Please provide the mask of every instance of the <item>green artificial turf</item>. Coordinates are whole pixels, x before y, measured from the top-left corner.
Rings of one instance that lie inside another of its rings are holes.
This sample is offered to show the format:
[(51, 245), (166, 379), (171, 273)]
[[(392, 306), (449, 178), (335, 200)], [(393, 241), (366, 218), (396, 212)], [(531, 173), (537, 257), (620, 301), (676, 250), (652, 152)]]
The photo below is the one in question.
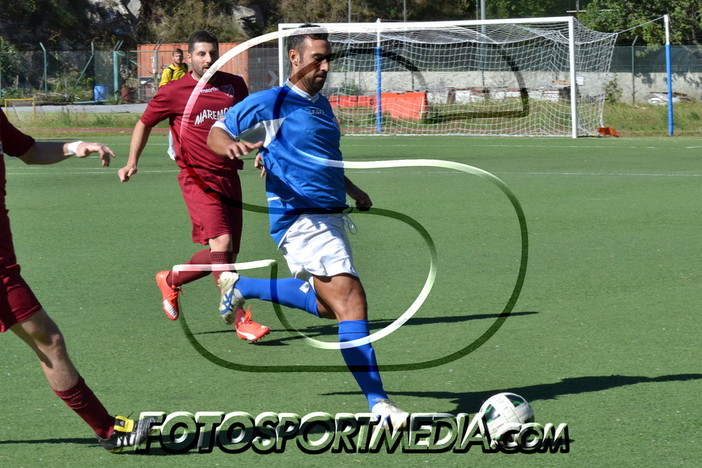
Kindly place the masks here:
[[(518, 280), (522, 247), (519, 221), (510, 200), (486, 178), (440, 167), (349, 169), (346, 174), (370, 195), (378, 212), (351, 214), (359, 232), (351, 238), (357, 265), (368, 295), (372, 331), (382, 330), (403, 314), (417, 298), (429, 276), (431, 255), (423, 228), (436, 248), (436, 279), (426, 301), (404, 326), (374, 344), (387, 391), (400, 407), (411, 412), (476, 413), (489, 395), (510, 390), (530, 400), (538, 423), (568, 424), (569, 453), (508, 454), (483, 452), (477, 446), (465, 453), (335, 453), (306, 454), (291, 442), (283, 453), (260, 454), (251, 449), (235, 455), (216, 448), (210, 453), (169, 454), (156, 445), (150, 453), (112, 455), (97, 446), (91, 432), (48, 388), (30, 349), (9, 332), (2, 337), (0, 368), (0, 466), (119, 466), (207, 466), (264, 463), (271, 466), (698, 466), (702, 451), (693, 436), (701, 429), (698, 400), (702, 371), (699, 365), (700, 260), (701, 178), (700, 140), (683, 138), (637, 139), (475, 138), (437, 137), (349, 137), (344, 140), (345, 159), (358, 163), (383, 160), (438, 159), (475, 166), (496, 175), (510, 187), (524, 211), (528, 236), (528, 265), (520, 295), (510, 315), (493, 334)], [(166, 136), (153, 135), (134, 179), (120, 185), (115, 172), (126, 160), (130, 135), (102, 137), (119, 155), (110, 168), (100, 168), (97, 159), (73, 160), (49, 167), (30, 167), (6, 156), (9, 206), (16, 248), (23, 274), (66, 337), (70, 354), (84, 377), (111, 412), (136, 416), (143, 411), (224, 412), (363, 413), (367, 405), (337, 351), (310, 347), (298, 332), (286, 328), (269, 304), (251, 301), (255, 319), (271, 327), (271, 334), (257, 346), (242, 341), (217, 318), (218, 293), (210, 277), (185, 286), (182, 301), (185, 322), (171, 322), (162, 314), (154, 273), (187, 261), (199, 247), (190, 242), (190, 224), (176, 181), (177, 167), (165, 156)], [(288, 269), (267, 233), (267, 216), (261, 212), (247, 212), (239, 262), (276, 259), (280, 278)], [(336, 325), (287, 308), (281, 310), (291, 326), (310, 338), (336, 343)], [(241, 174), (246, 204), (265, 205), (263, 184), (249, 159)], [(268, 268), (245, 273), (267, 278)], [(206, 353), (192, 346), (194, 339)]]

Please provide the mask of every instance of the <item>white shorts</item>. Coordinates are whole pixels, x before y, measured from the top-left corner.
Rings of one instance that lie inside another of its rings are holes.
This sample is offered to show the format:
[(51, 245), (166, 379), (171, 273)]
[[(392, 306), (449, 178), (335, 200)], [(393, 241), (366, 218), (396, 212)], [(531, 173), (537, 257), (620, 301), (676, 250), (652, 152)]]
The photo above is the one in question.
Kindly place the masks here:
[(291, 272), (294, 277), (308, 281), (312, 276), (333, 276), (345, 273), (358, 277), (353, 262), (351, 250), (346, 228), (346, 222), (351, 223), (346, 214), (313, 214), (311, 215), (301, 215), (286, 233), (280, 245)]

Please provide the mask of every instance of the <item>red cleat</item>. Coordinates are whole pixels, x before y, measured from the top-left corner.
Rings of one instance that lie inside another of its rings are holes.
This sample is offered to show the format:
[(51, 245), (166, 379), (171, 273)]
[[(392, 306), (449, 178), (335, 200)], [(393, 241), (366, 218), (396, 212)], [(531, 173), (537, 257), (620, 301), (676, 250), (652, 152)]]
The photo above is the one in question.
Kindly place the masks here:
[(259, 324), (251, 319), (250, 305), (245, 312), (241, 307), (236, 310), (235, 322), (234, 320), (237, 335), (239, 338), (253, 342), (256, 342), (269, 333), (270, 331), (268, 327)]
[(162, 271), (156, 274), (156, 281), (158, 286), (161, 291), (163, 299), (162, 301), (163, 311), (168, 318), (172, 320), (177, 320), (179, 316), (178, 296), (181, 291), (180, 287), (174, 288), (168, 284), (167, 279), (170, 271)]

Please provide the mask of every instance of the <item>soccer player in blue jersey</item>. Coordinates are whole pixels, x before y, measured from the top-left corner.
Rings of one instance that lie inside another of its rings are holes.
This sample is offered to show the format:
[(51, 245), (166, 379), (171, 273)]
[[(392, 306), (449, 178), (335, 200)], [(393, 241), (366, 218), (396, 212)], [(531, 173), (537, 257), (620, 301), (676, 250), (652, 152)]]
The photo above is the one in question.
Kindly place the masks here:
[[(328, 100), (319, 93), (325, 83), (330, 66), (331, 50), (326, 31), (312, 25), (303, 25), (299, 33), (289, 37), (287, 50), (291, 66), (291, 76), (285, 85), (253, 94), (232, 108), (211, 129), (207, 144), (216, 154), (233, 159), (241, 158), (256, 148), (260, 150), (257, 163), (265, 175), (272, 237), (282, 251), (294, 277), (278, 280), (248, 278), (233, 272), (224, 272), (218, 281), (222, 292), (221, 315), (233, 314), (248, 299), (261, 299), (304, 310), (319, 317), (337, 319), (340, 343), (363, 339), (370, 335), (367, 314), (367, 303), (364, 289), (354, 266), (347, 234), (348, 214), (347, 195), (354, 200), (357, 209), (368, 210), (372, 205), (370, 197), (347, 178), (341, 166), (340, 129)], [(406, 424), (408, 414), (395, 406), (384, 390), (372, 344), (367, 341), (360, 345), (340, 349), (345, 361), (367, 399), (372, 413), (380, 416), (384, 425), (402, 429)]]

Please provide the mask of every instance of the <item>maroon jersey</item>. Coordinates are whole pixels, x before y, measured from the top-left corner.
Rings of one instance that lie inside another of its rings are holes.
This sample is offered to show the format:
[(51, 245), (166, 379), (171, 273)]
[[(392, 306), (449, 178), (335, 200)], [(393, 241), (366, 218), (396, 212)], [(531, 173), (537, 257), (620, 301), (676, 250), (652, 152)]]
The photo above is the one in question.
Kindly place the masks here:
[(236, 171), (243, 167), (243, 162), (218, 156), (211, 151), (207, 145), (207, 138), (214, 122), (226, 113), (228, 109), (248, 95), (248, 89), (242, 77), (217, 71), (200, 92), (190, 112), (182, 135), (181, 130), (185, 107), (198, 81), (189, 73), (179, 80), (172, 81), (161, 87), (150, 102), (141, 118), (142, 123), (151, 128), (168, 117), (173, 137), (177, 165), (183, 169), (191, 167), (202, 180), (206, 180), (210, 187), (228, 196), (228, 188), (216, 182), (220, 178), (236, 177)]
[(16, 262), (5, 199), (6, 195), (6, 175), (4, 158), (1, 154), (7, 154), (11, 156), (20, 156), (26, 152), (34, 145), (35, 141), (32, 137), (26, 135), (15, 128), (9, 121), (1, 109), (0, 112), (0, 266), (6, 266), (15, 264)]

